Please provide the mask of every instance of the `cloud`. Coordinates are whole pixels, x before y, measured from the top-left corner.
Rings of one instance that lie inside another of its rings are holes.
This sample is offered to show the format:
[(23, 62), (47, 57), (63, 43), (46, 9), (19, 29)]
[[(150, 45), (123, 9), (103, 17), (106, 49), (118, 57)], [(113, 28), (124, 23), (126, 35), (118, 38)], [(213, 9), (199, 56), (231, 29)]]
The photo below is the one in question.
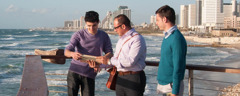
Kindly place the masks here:
[(46, 9), (32, 9), (32, 13), (36, 13), (43, 14), (47, 13), (49, 11)]
[(12, 3), (11, 5), (9, 5), (7, 9), (4, 11), (9, 12), (14, 12), (18, 10), (18, 8), (13, 5)]

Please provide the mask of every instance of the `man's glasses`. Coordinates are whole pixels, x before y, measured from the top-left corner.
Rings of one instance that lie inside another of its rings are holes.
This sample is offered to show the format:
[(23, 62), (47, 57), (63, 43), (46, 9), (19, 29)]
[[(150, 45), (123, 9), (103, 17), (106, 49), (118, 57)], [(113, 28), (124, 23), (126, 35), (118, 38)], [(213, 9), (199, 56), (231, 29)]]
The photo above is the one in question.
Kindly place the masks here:
[(116, 27), (113, 28), (116, 29), (122, 26), (124, 24), (122, 24)]

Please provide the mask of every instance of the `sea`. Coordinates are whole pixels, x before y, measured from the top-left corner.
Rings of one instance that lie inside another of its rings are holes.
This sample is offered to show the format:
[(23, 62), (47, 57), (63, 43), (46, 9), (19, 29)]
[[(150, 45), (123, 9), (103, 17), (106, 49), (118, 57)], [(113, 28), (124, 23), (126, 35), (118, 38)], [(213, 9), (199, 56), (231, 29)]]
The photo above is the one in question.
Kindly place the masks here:
[[(27, 29), (0, 29), (0, 96), (15, 96), (19, 89), (21, 81), (24, 64), (25, 56), (28, 55), (34, 55), (34, 49), (49, 50), (60, 49), (64, 49), (69, 42), (71, 36), (74, 32), (48, 31), (30, 31)], [(202, 47), (188, 47), (187, 54), (187, 64), (201, 65), (218, 66), (223, 66), (228, 67), (228, 65), (220, 62), (231, 61), (239, 56), (240, 51), (236, 49), (232, 48), (224, 48)], [(239, 74), (230, 74), (215, 72), (210, 72), (194, 71), (194, 77), (199, 79), (194, 81), (194, 94), (201, 96), (215, 96), (221, 93), (221, 92), (215, 90), (223, 89), (221, 88), (240, 82), (238, 79), (235, 80), (234, 78), (240, 78)], [(154, 61), (159, 62), (161, 54), (160, 53), (163, 37), (154, 35), (144, 35), (145, 40), (147, 45), (147, 61)], [(156, 79), (158, 68), (153, 66), (147, 66), (144, 70), (146, 74), (147, 78), (147, 82), (144, 94), (146, 96), (157, 96), (160, 94), (156, 94), (157, 81)], [(107, 89), (105, 85), (108, 78), (109, 74), (106, 70), (102, 70), (97, 76), (95, 82), (95, 96), (115, 96), (115, 92), (111, 90)], [(42, 61), (44, 68), (45, 73), (67, 74), (70, 64), (69, 58), (64, 65), (53, 64), (43, 61)], [(118, 35), (113, 35), (109, 34), (114, 52), (115, 52), (115, 47), (119, 37)], [(66, 85), (66, 81), (55, 81), (47, 80), (48, 85)], [(67, 87), (59, 87), (49, 86), (48, 89), (55, 91), (67, 91)], [(62, 75), (58, 76), (46, 75), (47, 79), (66, 79), (67, 75)], [(67, 96), (67, 93), (59, 93), (49, 92), (49, 96)], [(188, 89), (187, 79), (185, 79), (185, 96), (188, 94)], [(225, 81), (224, 83), (211, 82), (212, 79)], [(193, 44), (203, 44), (201, 43), (187, 41), (188, 45)], [(188, 70), (186, 70), (185, 78), (187, 78), (188, 74)], [(210, 81), (203, 81), (206, 79), (211, 79)]]

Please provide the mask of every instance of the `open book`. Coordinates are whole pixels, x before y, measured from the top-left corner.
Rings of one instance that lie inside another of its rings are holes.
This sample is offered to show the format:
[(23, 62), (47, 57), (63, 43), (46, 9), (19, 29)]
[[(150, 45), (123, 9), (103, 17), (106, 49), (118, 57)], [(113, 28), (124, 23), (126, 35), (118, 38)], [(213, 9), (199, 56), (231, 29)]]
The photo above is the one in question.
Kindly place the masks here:
[(82, 55), (81, 57), (83, 58), (79, 59), (83, 62), (87, 62), (88, 60), (92, 60), (96, 62), (96, 56), (88, 55)]

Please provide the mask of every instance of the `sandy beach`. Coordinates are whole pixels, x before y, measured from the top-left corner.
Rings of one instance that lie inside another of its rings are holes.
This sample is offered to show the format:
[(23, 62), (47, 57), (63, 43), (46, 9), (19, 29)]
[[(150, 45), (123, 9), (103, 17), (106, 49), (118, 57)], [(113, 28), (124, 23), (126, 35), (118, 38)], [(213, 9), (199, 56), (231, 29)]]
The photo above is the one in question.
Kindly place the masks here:
[[(198, 42), (198, 43), (211, 44), (218, 42), (221, 44), (227, 45), (232, 48), (235, 48), (240, 50), (240, 37), (220, 37), (206, 38), (202, 38), (195, 36), (184, 36), (187, 41)], [(143, 35), (158, 36), (159, 36), (163, 37), (164, 35), (160, 33), (146, 33), (148, 34), (144, 33), (140, 33)], [(115, 32), (106, 32), (109, 34), (118, 34)]]
[[(240, 82), (239, 78), (240, 78), (239, 74), (229, 73), (218, 72), (200, 71), (196, 71), (199, 72), (195, 77), (200, 78), (205, 80), (220, 81), (224, 81), (222, 82), (212, 82), (202, 81), (197, 81), (200, 87), (201, 85), (202, 84), (206, 85), (208, 84), (213, 86), (208, 86), (208, 88), (218, 88), (215, 90), (221, 90), (226, 91), (224, 92), (219, 91), (215, 93), (217, 94), (212, 94), (210, 95), (227, 96), (236, 96), (240, 95), (240, 91), (236, 91), (236, 90), (240, 90), (239, 84), (240, 86)], [(239, 51), (235, 52), (227, 51), (232, 54), (232, 55), (226, 58), (223, 58), (215, 63), (214, 65), (220, 66), (223, 67), (240, 68), (240, 52), (239, 54), (240, 46), (240, 37), (229, 37), (211, 38), (201, 38), (194, 36), (185, 36), (186, 40), (189, 41), (195, 42), (208, 44), (212, 44), (215, 42), (220, 42), (220, 46), (222, 44), (226, 45), (230, 48), (234, 48)], [(233, 82), (231, 83), (222, 83), (226, 81), (229, 82)], [(231, 91), (230, 92), (226, 92), (227, 91)], [(200, 91), (199, 94), (201, 93)], [(206, 87), (205, 85), (204, 87)]]

